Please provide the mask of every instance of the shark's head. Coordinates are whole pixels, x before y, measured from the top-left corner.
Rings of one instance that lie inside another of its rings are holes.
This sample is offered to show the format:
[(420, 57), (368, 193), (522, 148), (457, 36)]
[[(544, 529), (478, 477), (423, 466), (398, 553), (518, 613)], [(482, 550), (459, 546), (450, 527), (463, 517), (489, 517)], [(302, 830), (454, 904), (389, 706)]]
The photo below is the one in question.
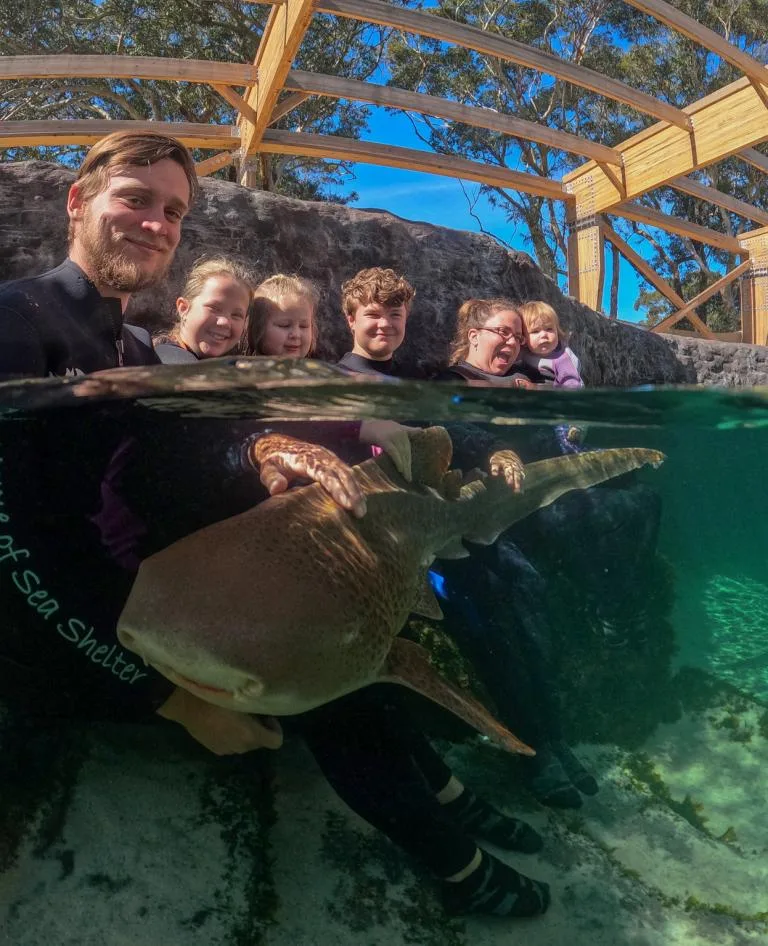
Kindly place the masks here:
[(262, 681), (242, 667), (238, 659), (229, 657), (221, 646), (211, 647), (196, 634), (174, 634), (160, 624), (149, 625), (129, 618), (121, 618), (117, 633), (121, 645), (134, 653), (172, 682), (208, 702), (241, 712), (266, 712), (260, 702), (264, 689)]

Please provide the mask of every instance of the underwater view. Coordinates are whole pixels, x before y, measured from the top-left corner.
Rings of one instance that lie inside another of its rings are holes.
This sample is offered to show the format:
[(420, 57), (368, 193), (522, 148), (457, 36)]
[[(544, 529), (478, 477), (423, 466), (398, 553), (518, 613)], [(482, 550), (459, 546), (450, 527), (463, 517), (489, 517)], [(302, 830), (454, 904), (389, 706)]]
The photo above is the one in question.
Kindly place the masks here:
[[(0, 383), (0, 587), (5, 643), (0, 663), (0, 936), (12, 946), (345, 946), (493, 946), (744, 946), (768, 942), (768, 509), (764, 463), (768, 454), (768, 396), (764, 390), (699, 388), (538, 390), (354, 376), (316, 362), (218, 358), (193, 367), (126, 368), (80, 378)], [(266, 437), (324, 447), (356, 467), (356, 476), (268, 493), (242, 458)], [(172, 692), (254, 721), (264, 749), (209, 744), (155, 711)], [(407, 473), (359, 438), (360, 421), (375, 419), (414, 427)]]

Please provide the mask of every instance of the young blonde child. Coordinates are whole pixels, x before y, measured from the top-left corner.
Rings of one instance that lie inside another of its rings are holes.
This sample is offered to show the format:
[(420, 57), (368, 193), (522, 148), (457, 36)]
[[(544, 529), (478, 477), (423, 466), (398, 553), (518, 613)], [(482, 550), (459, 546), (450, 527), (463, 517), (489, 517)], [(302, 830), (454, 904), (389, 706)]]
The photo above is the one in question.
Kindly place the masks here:
[(266, 279), (256, 287), (244, 342), (244, 354), (292, 358), (305, 358), (314, 351), (317, 335), (316, 313), (320, 298), (319, 290), (310, 280), (292, 275), (276, 274)]
[(519, 307), (525, 332), (525, 340), (520, 353), (520, 358), (527, 367), (541, 377), (533, 379), (551, 383), (556, 387), (577, 388), (583, 387), (584, 383), (581, 377), (579, 359), (567, 345), (567, 335), (561, 327), (557, 313), (553, 307), (542, 301), (529, 301)]
[(169, 334), (156, 338), (154, 342), (157, 355), (165, 363), (183, 363), (226, 355), (240, 344), (245, 327), (253, 292), (253, 280), (251, 274), (243, 264), (223, 256), (199, 260), (194, 265), (187, 278), (182, 294), (176, 301), (177, 322)]

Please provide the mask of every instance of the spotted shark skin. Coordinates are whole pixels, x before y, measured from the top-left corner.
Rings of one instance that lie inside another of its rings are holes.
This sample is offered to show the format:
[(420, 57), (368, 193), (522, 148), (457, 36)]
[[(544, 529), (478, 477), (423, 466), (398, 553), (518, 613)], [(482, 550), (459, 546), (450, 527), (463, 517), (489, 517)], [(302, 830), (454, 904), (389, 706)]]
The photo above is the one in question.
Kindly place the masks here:
[(528, 464), (523, 493), (514, 493), (501, 477), (484, 477), (461, 486), (461, 476), (450, 470), (451, 446), (447, 431), (438, 427), (412, 432), (413, 482), (406, 482), (384, 455), (353, 468), (367, 501), (367, 515), (358, 519), (339, 507), (317, 483), (276, 496), (243, 513), (196, 532), (143, 562), (118, 625), (119, 640), (175, 683), (212, 703), (245, 712), (280, 716), (301, 713), (375, 682), (392, 681), (421, 692), (512, 752), (534, 754), (469, 695), (447, 682), (431, 667), (427, 653), (420, 646), (396, 637), (412, 611), (439, 617), (439, 606), (427, 588), (426, 571), (435, 558), (467, 555), (461, 540), (490, 543), (509, 526), (572, 489), (592, 486), (647, 464), (658, 466), (664, 457), (656, 451), (634, 448), (587, 452)]

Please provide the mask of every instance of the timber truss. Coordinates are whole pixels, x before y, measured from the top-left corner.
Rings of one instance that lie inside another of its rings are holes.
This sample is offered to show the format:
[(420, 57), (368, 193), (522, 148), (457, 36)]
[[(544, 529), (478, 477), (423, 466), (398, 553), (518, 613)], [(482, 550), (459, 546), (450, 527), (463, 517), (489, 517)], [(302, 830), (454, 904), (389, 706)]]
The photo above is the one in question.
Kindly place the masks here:
[[(0, 121), (0, 148), (93, 144), (108, 133), (126, 128), (159, 130), (172, 134), (190, 147), (214, 152), (196, 166), (200, 177), (235, 164), (242, 184), (249, 184), (254, 154), (273, 153), (392, 166), (469, 180), (567, 202), (569, 219), (569, 291), (592, 309), (600, 308), (605, 270), (603, 241), (608, 240), (676, 309), (653, 329), (666, 332), (684, 318), (706, 338), (715, 338), (695, 310), (731, 282), (741, 278), (742, 341), (768, 344), (768, 213), (688, 177), (690, 173), (734, 155), (767, 173), (768, 159), (754, 147), (768, 139), (768, 70), (763, 64), (663, 0), (624, 0), (629, 4), (690, 38), (739, 70), (743, 78), (681, 110), (625, 84), (512, 39), (421, 11), (408, 10), (380, 0), (274, 0), (253, 64), (126, 56), (53, 55), (0, 57), (0, 80), (31, 80), (37, 78), (119, 78), (168, 80), (209, 85), (239, 113), (234, 126), (110, 120)], [(341, 77), (293, 70), (292, 65), (314, 13), (326, 13), (429, 37), (523, 66), (592, 91), (657, 119), (656, 123), (612, 148), (509, 115), (425, 94)], [(559, 181), (459, 158), (366, 141), (272, 129), (274, 123), (311, 96), (326, 96), (416, 112), (495, 131), (584, 157), (586, 162)], [(611, 227), (608, 216), (631, 220), (722, 249), (741, 259), (741, 263), (691, 300), (684, 300)], [(639, 205), (635, 199), (665, 184), (738, 215), (760, 227), (733, 237)]]

